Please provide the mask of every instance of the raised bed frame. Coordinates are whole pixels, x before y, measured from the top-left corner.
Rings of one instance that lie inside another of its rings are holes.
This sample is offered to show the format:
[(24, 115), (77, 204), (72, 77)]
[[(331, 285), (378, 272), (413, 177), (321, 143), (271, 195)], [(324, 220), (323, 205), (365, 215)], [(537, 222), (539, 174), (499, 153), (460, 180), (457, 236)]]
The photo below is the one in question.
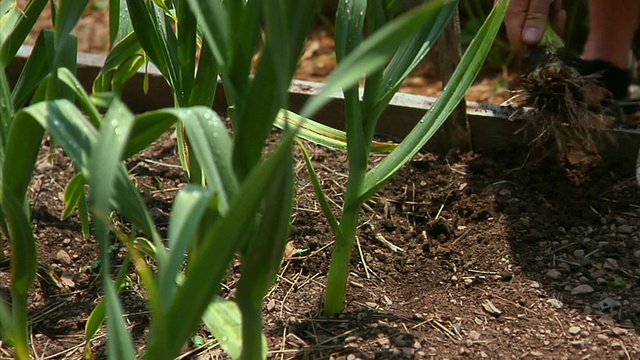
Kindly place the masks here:
[[(516, 131), (522, 127), (522, 120), (513, 119), (514, 110), (496, 105), (466, 101), (466, 113), (468, 125), (468, 135), (472, 150), (478, 150), (496, 148), (512, 144), (521, 144), (525, 147), (529, 140), (524, 133)], [(409, 133), (419, 119), (430, 109), (437, 98), (409, 94), (397, 93), (378, 123), (378, 133), (396, 139), (401, 139)], [(144, 69), (137, 73), (129, 82), (122, 95), (123, 100), (136, 113), (173, 106), (173, 97), (170, 88), (158, 70), (151, 64), (147, 70), (149, 78), (149, 91), (145, 94), (143, 90)], [(617, 128), (609, 130), (601, 150), (604, 157), (620, 163), (624, 167), (623, 171), (631, 176), (640, 144), (640, 130)], [(79, 53), (77, 77), (89, 92), (93, 82), (105, 62), (105, 56), (85, 53)], [(315, 120), (337, 128), (343, 128), (344, 110), (342, 95), (336, 92), (334, 100), (317, 113)], [(317, 92), (322, 87), (321, 83), (295, 80), (290, 87), (290, 110), (295, 111), (299, 110), (309, 97)], [(465, 143), (455, 143), (455, 137), (446, 134), (442, 128), (427, 145), (425, 150), (437, 153), (445, 153), (453, 148), (467, 148)], [(15, 60), (6, 70), (10, 86), (15, 83), (33, 47), (25, 45), (20, 50)], [(214, 110), (226, 114), (227, 105), (221, 83), (214, 102)]]

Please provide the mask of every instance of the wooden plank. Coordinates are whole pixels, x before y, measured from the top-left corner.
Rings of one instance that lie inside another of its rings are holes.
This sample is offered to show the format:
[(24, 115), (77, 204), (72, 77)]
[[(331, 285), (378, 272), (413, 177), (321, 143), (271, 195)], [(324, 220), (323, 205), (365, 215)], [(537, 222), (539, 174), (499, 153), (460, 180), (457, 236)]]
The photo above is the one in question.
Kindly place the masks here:
[[(510, 121), (514, 111), (496, 105), (466, 101), (465, 103), (471, 141), (476, 151), (501, 147), (511, 144), (525, 144), (529, 140), (521, 133), (514, 133), (523, 126), (519, 120)], [(378, 133), (398, 140), (404, 138), (432, 106), (437, 98), (399, 93), (394, 96), (386, 112), (382, 115), (377, 128)], [(123, 95), (123, 100), (136, 113), (173, 106), (173, 97), (169, 87), (156, 68), (150, 64), (149, 69), (149, 92), (145, 95), (142, 90), (144, 72), (140, 71), (130, 82)], [(604, 143), (602, 152), (628, 165), (629, 172), (633, 171), (640, 142), (640, 131), (636, 129), (613, 129), (608, 134), (613, 140)], [(88, 92), (98, 72), (104, 63), (105, 56), (80, 53), (78, 61), (78, 78)], [(315, 120), (337, 128), (344, 129), (343, 99), (341, 93), (336, 93), (333, 100), (316, 114)], [(304, 81), (293, 81), (290, 87), (290, 109), (297, 112), (305, 104), (309, 97), (318, 92), (323, 84)], [(24, 46), (16, 59), (6, 70), (10, 84), (15, 83), (32, 47)], [(450, 149), (437, 146), (443, 134), (440, 130), (426, 146), (424, 150), (439, 153), (445, 153)], [(226, 113), (227, 106), (223, 90), (218, 89), (213, 109), (222, 114)]]

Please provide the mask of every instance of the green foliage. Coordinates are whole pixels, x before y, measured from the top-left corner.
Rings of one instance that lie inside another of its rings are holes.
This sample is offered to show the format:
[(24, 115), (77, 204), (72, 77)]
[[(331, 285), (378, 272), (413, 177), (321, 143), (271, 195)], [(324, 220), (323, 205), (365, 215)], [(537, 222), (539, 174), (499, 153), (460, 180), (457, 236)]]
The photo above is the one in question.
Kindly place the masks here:
[[(330, 222), (336, 238), (328, 276), (325, 303), (325, 314), (332, 315), (342, 311), (346, 295), (346, 285), (350, 259), (362, 204), (390, 180), (395, 173), (431, 138), (463, 98), (466, 91), (480, 71), (506, 11), (508, 1), (499, 2), (482, 26), (466, 51), (462, 60), (440, 97), (406, 138), (378, 165), (368, 171), (368, 162), (377, 121), (404, 79), (429, 50), (444, 28), (459, 2), (453, 1), (432, 1), (395, 19), (381, 6), (371, 5), (377, 2), (357, 1), (340, 1), (336, 17), (336, 52), (339, 63), (337, 68), (329, 77), (320, 93), (309, 101), (302, 110), (302, 117), (308, 117), (327, 102), (332, 93), (342, 87), (345, 98), (346, 149), (349, 161), (349, 174), (342, 213), (340, 218), (331, 212), (328, 206), (323, 206), (323, 210)], [(310, 136), (303, 131), (305, 138), (324, 144), (335, 144), (331, 130), (323, 129), (314, 130), (314, 123), (306, 123), (306, 127), (316, 134)], [(356, 87), (362, 77), (366, 78), (363, 98)], [(319, 182), (307, 158), (307, 163), (314, 184)], [(313, 186), (322, 205), (324, 197), (318, 186)], [(369, 37), (363, 42), (365, 17), (369, 26), (367, 30)], [(328, 135), (321, 141), (314, 139)]]
[[(16, 87), (10, 90), (4, 75), (0, 76), (0, 176), (0, 181), (3, 227), (11, 245), (12, 310), (0, 305), (0, 329), (20, 360), (29, 358), (27, 296), (33, 282), (38, 259), (25, 194), (46, 131), (73, 162), (79, 173), (66, 185), (64, 219), (79, 208), (84, 234), (89, 235), (88, 210), (92, 215), (94, 235), (100, 245), (100, 274), (105, 296), (87, 321), (85, 356), (91, 356), (90, 341), (105, 320), (108, 331), (107, 349), (109, 359), (174, 359), (203, 321), (233, 358), (266, 359), (267, 350), (262, 328), (262, 299), (276, 278), (290, 229), (294, 193), (292, 145), (298, 135), (348, 152), (350, 173), (341, 216), (332, 214), (306, 151), (305, 156), (314, 186), (337, 238), (327, 287), (326, 314), (342, 311), (348, 266), (361, 205), (425, 144), (457, 104), (479, 71), (507, 5), (503, 1), (479, 30), (452, 81), (439, 100), (404, 141), (397, 146), (372, 142), (377, 122), (404, 79), (432, 47), (456, 7), (457, 1), (435, 0), (400, 16), (388, 1), (350, 0), (339, 3), (336, 27), (336, 51), (340, 63), (321, 92), (307, 103), (300, 116), (287, 111), (288, 88), (321, 2), (315, 1), (213, 1), (179, 0), (159, 1), (109, 0), (111, 50), (93, 85), (93, 94), (87, 94), (75, 77), (77, 41), (70, 33), (89, 1), (53, 3), (55, 28), (40, 34)], [(177, 128), (181, 158), (190, 183), (177, 193), (170, 216), (167, 239), (163, 240), (146, 204), (122, 163)], [(156, 65), (173, 91), (175, 107), (134, 115), (119, 98), (129, 78), (149, 61)], [(138, 354), (125, 323), (118, 294), (132, 262), (147, 292), (151, 327), (144, 354)], [(46, 2), (33, 0), (23, 14), (15, 11), (15, 0), (1, 3), (2, 23), (13, 30), (0, 38), (0, 62), (7, 67)], [(329, 101), (331, 93), (343, 88), (347, 113), (346, 133), (305, 120)], [(216, 92), (218, 74), (223, 81), (234, 135), (233, 140), (220, 116), (210, 109)], [(219, 298), (220, 286), (233, 260), (239, 257), (241, 265), (235, 300)], [(110, 253), (116, 240), (127, 248), (127, 257), (114, 280)], [(275, 122), (284, 130), (280, 143), (265, 157), (265, 142)], [(368, 159), (371, 151), (391, 151), (386, 160), (368, 171)], [(113, 209), (133, 226), (127, 234), (112, 224)], [(357, 86), (364, 77), (366, 83), (362, 97)]]

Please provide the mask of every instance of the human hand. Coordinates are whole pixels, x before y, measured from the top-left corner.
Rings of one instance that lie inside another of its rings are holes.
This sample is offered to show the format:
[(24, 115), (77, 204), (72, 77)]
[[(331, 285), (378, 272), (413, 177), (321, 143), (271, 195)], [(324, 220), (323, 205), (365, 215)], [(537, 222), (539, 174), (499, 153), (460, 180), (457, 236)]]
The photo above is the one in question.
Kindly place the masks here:
[(541, 38), (547, 19), (551, 19), (552, 25), (555, 31), (561, 35), (564, 31), (564, 27), (566, 20), (566, 12), (562, 8), (562, 0), (511, 0), (504, 19), (508, 40), (517, 52), (521, 52), (525, 46), (533, 46), (537, 45)]

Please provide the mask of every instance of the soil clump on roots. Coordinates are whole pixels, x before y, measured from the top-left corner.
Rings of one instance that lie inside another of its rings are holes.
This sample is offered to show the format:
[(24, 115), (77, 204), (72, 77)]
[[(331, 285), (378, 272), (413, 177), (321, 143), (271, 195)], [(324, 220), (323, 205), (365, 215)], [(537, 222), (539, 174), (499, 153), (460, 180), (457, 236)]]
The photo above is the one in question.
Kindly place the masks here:
[(531, 144), (548, 149), (557, 149), (561, 158), (568, 159), (580, 153), (580, 162), (588, 159), (590, 164), (599, 163), (598, 144), (606, 130), (615, 124), (615, 113), (610, 106), (612, 96), (610, 92), (599, 84), (600, 73), (582, 75), (574, 65), (575, 59), (561, 48), (556, 50), (538, 48), (533, 50), (529, 56), (529, 69), (522, 77), (522, 96), (521, 105), (528, 110), (521, 112), (525, 119), (527, 131), (536, 131)]

